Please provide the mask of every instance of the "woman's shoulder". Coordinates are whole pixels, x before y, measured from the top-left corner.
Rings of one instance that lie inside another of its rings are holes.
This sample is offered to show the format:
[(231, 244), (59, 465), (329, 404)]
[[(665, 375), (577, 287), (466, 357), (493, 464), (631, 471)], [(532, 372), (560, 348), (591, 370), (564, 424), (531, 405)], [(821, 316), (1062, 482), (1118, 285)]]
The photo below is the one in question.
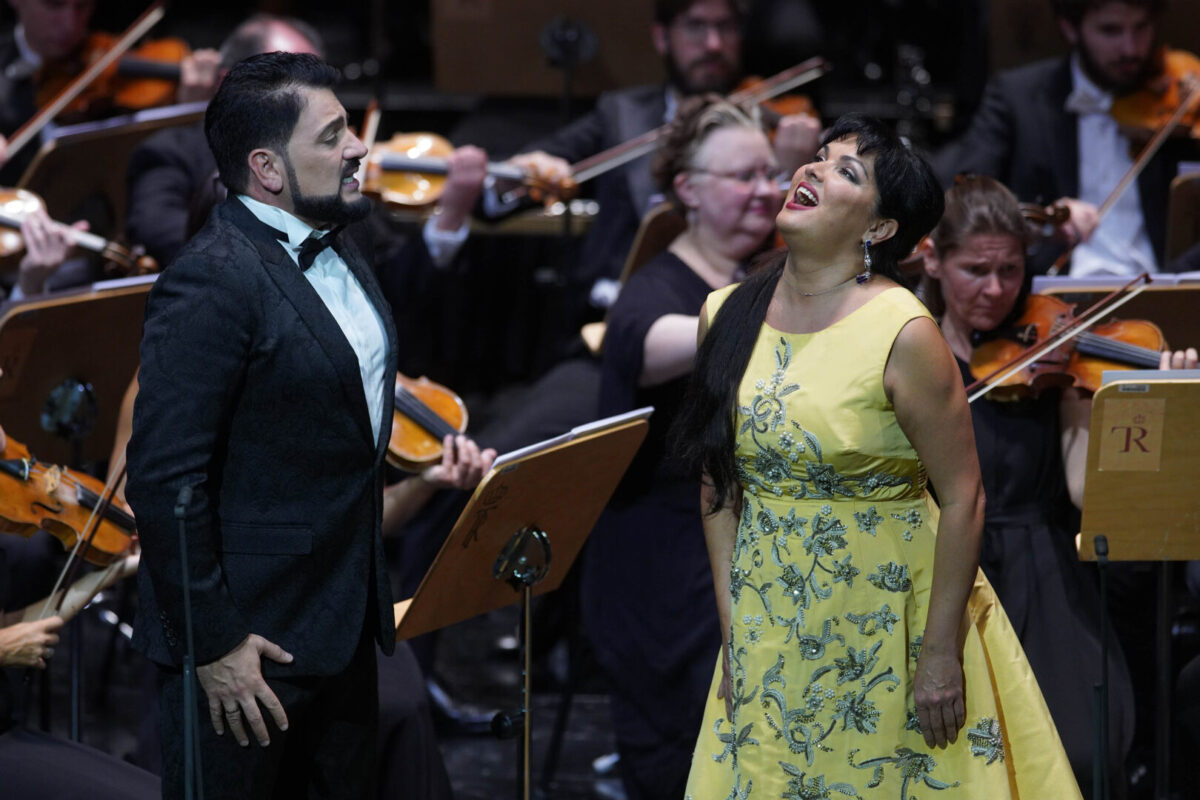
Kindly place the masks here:
[(916, 318), (924, 318), (933, 319), (932, 315), (922, 301), (908, 289), (899, 285), (894, 285), (880, 292), (875, 299), (882, 306), (888, 310), (887, 315), (901, 326)]
[(715, 317), (720, 307), (741, 283), (735, 283), (710, 292), (705, 300), (705, 307), (707, 311), (707, 316), (710, 324)]

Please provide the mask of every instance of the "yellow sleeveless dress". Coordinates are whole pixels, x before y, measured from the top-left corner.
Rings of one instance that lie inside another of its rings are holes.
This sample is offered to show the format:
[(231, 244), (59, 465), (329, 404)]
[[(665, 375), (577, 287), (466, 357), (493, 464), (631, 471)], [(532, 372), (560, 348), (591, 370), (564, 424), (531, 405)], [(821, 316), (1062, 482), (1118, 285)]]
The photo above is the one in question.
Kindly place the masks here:
[[(1081, 797), (1051, 718), (1014, 631), (981, 572), (968, 603), (969, 626), (964, 651), (967, 723), (947, 749), (928, 748), (919, 730), (912, 693), (912, 679), (927, 614), (939, 511), (926, 489), (926, 471), (899, 426), (881, 382), (895, 336), (909, 320), (930, 315), (909, 291), (892, 287), (827, 329), (811, 334), (789, 334), (763, 326), (741, 385), (736, 419), (737, 453), (744, 499), (731, 570), (732, 619), (733, 721), (727, 720), (724, 701), (715, 698), (721, 672), (719, 656), (686, 790), (688, 800), (887, 798), (891, 800), (1026, 798), (1069, 800)], [(733, 287), (709, 295), (710, 320)]]

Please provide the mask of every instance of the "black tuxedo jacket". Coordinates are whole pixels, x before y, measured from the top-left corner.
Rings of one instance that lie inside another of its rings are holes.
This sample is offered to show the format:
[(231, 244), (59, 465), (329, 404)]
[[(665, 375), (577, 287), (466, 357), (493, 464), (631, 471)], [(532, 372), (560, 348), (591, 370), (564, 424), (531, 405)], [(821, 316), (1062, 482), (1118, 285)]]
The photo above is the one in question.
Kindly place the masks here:
[[(600, 206), (600, 213), (590, 228), (581, 251), (576, 279), (589, 287), (598, 277), (618, 278), (649, 200), (658, 191), (650, 174), (650, 153), (596, 178), (594, 195)], [(602, 94), (593, 110), (549, 137), (533, 143), (527, 150), (542, 150), (573, 163), (628, 140), (662, 125), (666, 107), (665, 88), (662, 84), (638, 87)]]
[[(980, 106), (960, 144), (954, 171), (988, 175), (1006, 184), (1020, 200), (1047, 204), (1062, 197), (1079, 197), (1078, 117), (1063, 108), (1073, 86), (1069, 57), (1058, 57), (1000, 73), (989, 83)], [(1170, 182), (1177, 173), (1179, 160), (1188, 157), (1189, 143), (1169, 143), (1150, 161), (1137, 180), (1144, 221), (1157, 261), (1162, 264), (1166, 235), (1166, 212)]]
[[(394, 643), (391, 596), (381, 544), (381, 470), (392, 414), (391, 380), (384, 380), (384, 423), (379, 437), (373, 436), (356, 355), (332, 315), (272, 233), (236, 197), (219, 204), (201, 231), (162, 274), (148, 297), (133, 432), (128, 448), (129, 472), (127, 495), (135, 513), (144, 553), (139, 578), (141, 611), (135, 630), (135, 645), (160, 665), (181, 662), (184, 624), (175, 502), (181, 486), (193, 486), (194, 494), (186, 514), (186, 543), (197, 663), (204, 664), (230, 651), (250, 633), (260, 634), (296, 656), (290, 666), (263, 661), (267, 675), (331, 675), (344, 668), (366, 628), (389, 653)], [(389, 310), (366, 260), (350, 235), (342, 254), (383, 321), (388, 345), (387, 376), (395, 370), (396, 338)]]

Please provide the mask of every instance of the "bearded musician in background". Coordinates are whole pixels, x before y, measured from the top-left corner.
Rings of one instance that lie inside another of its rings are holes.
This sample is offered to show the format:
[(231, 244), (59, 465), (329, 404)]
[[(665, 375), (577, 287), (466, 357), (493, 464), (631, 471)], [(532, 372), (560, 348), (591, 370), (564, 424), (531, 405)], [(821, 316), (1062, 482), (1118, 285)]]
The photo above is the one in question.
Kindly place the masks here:
[[(1049, 0), (1061, 33), (1071, 47), (1071, 53), (1000, 73), (989, 82), (979, 109), (962, 140), (938, 156), (943, 180), (960, 173), (982, 174), (1002, 181), (1021, 201), (1063, 204), (1071, 210), (1071, 220), (1062, 232), (1067, 244), (1078, 244), (1072, 255), (1070, 275), (1110, 274), (1130, 277), (1142, 271), (1158, 272), (1165, 256), (1167, 192), (1181, 160), (1195, 160), (1200, 151), (1190, 140), (1169, 141), (1101, 219), (1096, 211), (1129, 168), (1139, 146), (1108, 112), (1115, 99), (1145, 87), (1159, 69), (1159, 24), (1167, 0)], [(1062, 243), (1035, 249), (1030, 266), (1034, 272), (1044, 272), (1063, 247)]]

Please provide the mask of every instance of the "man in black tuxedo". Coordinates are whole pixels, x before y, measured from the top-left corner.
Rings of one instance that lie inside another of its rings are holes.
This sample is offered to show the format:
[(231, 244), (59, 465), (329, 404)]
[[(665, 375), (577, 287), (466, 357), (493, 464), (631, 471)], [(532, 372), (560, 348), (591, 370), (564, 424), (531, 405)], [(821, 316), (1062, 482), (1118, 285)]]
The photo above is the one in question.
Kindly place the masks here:
[[(197, 676), (202, 687), (200, 748), (207, 797), (366, 797), (374, 770), (376, 692), (374, 642), (389, 654), (393, 648), (391, 595), (381, 546), (381, 466), (390, 428), (397, 340), (386, 303), (355, 238), (339, 228), (365, 216), (370, 207), (353, 176), (366, 149), (348, 129), (345, 112), (331, 90), (337, 73), (313, 55), (271, 53), (244, 60), (228, 74), (206, 112), (206, 135), (230, 196), (161, 276), (148, 300), (129, 464), (128, 497), (138, 519), (144, 554), (135, 645), (160, 666), (165, 795), (180, 795), (183, 761), (181, 711), (184, 614), (174, 506), (186, 486), (193, 491), (185, 513)], [(449, 469), (425, 477), (458, 487), (477, 482), (479, 475)]]
[[(1072, 47), (1071, 54), (1000, 73), (991, 82), (965, 136), (938, 159), (946, 180), (957, 172), (984, 174), (1001, 180), (1023, 201), (1047, 204), (1057, 201), (1069, 206), (1072, 220), (1064, 233), (1065, 243), (1085, 242), (1073, 254), (1071, 274), (1108, 272), (1131, 275), (1162, 264), (1166, 234), (1166, 210), (1169, 186), (1182, 158), (1195, 158), (1195, 149), (1188, 143), (1170, 142), (1150, 163), (1097, 226), (1097, 208), (1130, 165), (1130, 141), (1107, 112), (1114, 98), (1143, 86), (1154, 70), (1157, 41), (1156, 27), (1166, 0), (1050, 0), (1061, 31)], [(1043, 272), (1062, 248), (1062, 244), (1039, 249), (1030, 266)]]

